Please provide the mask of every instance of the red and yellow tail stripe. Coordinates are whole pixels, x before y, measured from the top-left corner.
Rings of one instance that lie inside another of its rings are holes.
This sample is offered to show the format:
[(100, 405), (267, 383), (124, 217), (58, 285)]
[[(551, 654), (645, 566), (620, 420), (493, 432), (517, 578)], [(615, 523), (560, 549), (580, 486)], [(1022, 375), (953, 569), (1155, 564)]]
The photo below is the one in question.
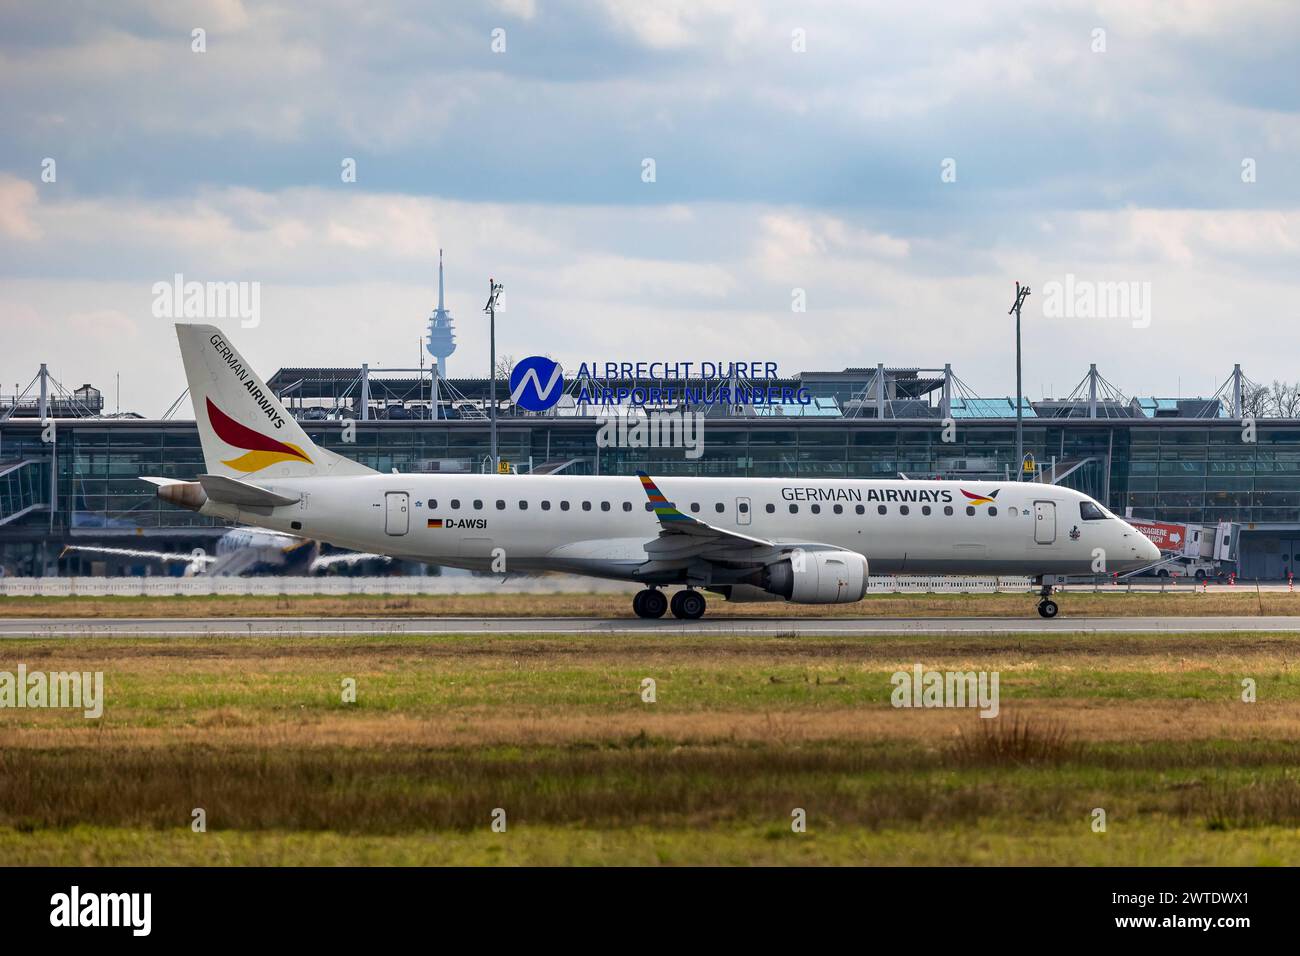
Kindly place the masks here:
[(282, 461), (301, 461), (311, 464), (313, 460), (296, 445), (277, 441), (234, 420), (223, 412), (208, 398), (206, 402), (207, 414), (214, 431), (223, 442), (237, 448), (247, 449), (245, 454), (221, 463), (245, 473), (255, 472)]

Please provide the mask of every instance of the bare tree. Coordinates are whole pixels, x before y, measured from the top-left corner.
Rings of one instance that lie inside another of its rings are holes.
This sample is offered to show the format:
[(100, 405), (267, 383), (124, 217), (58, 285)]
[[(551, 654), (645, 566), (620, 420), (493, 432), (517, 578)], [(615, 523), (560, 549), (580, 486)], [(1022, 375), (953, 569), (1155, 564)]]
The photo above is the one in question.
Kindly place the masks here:
[(510, 354), (497, 356), (496, 371), (496, 375), (499, 380), (508, 382), (516, 362), (514, 356)]
[(1243, 390), (1242, 401), (1244, 414), (1256, 418), (1272, 417), (1274, 405), (1271, 390), (1266, 386), (1253, 386)]
[(1291, 384), (1274, 379), (1271, 389), (1271, 395), (1273, 410), (1278, 417), (1290, 419), (1300, 417), (1300, 383)]

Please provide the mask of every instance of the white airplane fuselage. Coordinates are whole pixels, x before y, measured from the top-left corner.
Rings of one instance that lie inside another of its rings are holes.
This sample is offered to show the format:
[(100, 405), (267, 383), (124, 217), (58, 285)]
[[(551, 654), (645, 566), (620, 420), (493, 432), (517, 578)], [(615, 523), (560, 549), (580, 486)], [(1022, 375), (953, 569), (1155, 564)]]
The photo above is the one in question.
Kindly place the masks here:
[[(866, 596), (869, 574), (1021, 574), (1041, 578), (1039, 614), (1053, 618), (1059, 609), (1049, 596), (1054, 577), (1124, 572), (1155, 562), (1160, 554), (1140, 533), (1080, 492), (1036, 483), (760, 478), (530, 476), (383, 474), (316, 444), (216, 326), (181, 323), (176, 328), (207, 471), (192, 482), (143, 475), (165, 500), (202, 513), (359, 551), (443, 565), (500, 572), (564, 571), (644, 583), (631, 604), (638, 617), (698, 619), (706, 609), (698, 589), (712, 589), (732, 600), (786, 600), (802, 604), (852, 603)], [(668, 599), (661, 590), (668, 585), (686, 585)]]
[[(1141, 533), (1107, 511), (1086, 519), (1083, 505), (1093, 500), (1071, 489), (1039, 483), (828, 479), (659, 477), (661, 491), (680, 511), (712, 526), (782, 544), (827, 546), (864, 555), (873, 574), (947, 574), (1086, 575), (1129, 571), (1151, 564), (1159, 552)], [(515, 571), (565, 571), (659, 584), (686, 578), (661, 572), (649, 578), (637, 572), (647, 561), (646, 543), (659, 536), (660, 526), (635, 475), (618, 477), (379, 474), (365, 476), (290, 478), (259, 477), (259, 486), (300, 500), (291, 505), (249, 511), (209, 501), (204, 512), (323, 541), (341, 547), (461, 568)]]

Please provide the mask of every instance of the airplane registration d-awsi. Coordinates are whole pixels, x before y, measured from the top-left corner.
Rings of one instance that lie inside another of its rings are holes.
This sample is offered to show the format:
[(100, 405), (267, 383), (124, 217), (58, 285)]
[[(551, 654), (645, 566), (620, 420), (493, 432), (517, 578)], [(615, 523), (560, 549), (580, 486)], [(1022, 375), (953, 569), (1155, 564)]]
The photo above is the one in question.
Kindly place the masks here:
[[(384, 474), (315, 445), (219, 329), (208, 325), (178, 324), (177, 331), (207, 469), (195, 482), (152, 478), (160, 498), (207, 515), (320, 540), (339, 547), (473, 570), (558, 571), (643, 583), (632, 604), (639, 617), (699, 618), (705, 611), (704, 590), (733, 601), (780, 600), (808, 604), (852, 603), (865, 597), (869, 574), (1010, 574), (1031, 576), (1040, 586), (1039, 614), (1055, 617), (1050, 585), (1058, 576), (1133, 571), (1159, 560), (1159, 551), (1145, 536), (1087, 496), (1071, 489), (1035, 483), (827, 479), (562, 476)], [(669, 602), (663, 588), (681, 586)]]

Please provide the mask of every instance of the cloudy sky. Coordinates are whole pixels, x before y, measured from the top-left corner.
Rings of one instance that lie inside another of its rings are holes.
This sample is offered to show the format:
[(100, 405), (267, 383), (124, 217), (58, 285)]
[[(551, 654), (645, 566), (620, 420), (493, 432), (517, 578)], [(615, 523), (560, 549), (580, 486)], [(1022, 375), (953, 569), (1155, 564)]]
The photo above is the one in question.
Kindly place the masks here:
[[(1300, 8), (1289, 2), (961, 2), (924, 4), (682, 0), (304, 3), (53, 0), (0, 6), (0, 392), (27, 383), (42, 360), (66, 384), (122, 382), (122, 407), (158, 415), (185, 387), (169, 319), (155, 316), (154, 284), (180, 274), (191, 281), (260, 283), (260, 325), (220, 322), (264, 375), (283, 365), (413, 365), (436, 288), (436, 249), (446, 248), (449, 302), (461, 336), (451, 375), (481, 374), (488, 365), (483, 303), (489, 274), (505, 282), (507, 309), (498, 322), (501, 353), (550, 353), (570, 368), (586, 360), (771, 360), (785, 372), (861, 365), (940, 366), (947, 361), (976, 392), (1005, 395), (1015, 387), (1009, 309), (1017, 278), (1034, 288), (1026, 310), (1026, 392), (1068, 393), (1092, 363), (1128, 394), (1210, 393), (1239, 361), (1255, 380), (1300, 379)], [(1136, 294), (1124, 315), (1062, 315), (1049, 304), (1071, 275), (1074, 290), (1119, 282)]]

